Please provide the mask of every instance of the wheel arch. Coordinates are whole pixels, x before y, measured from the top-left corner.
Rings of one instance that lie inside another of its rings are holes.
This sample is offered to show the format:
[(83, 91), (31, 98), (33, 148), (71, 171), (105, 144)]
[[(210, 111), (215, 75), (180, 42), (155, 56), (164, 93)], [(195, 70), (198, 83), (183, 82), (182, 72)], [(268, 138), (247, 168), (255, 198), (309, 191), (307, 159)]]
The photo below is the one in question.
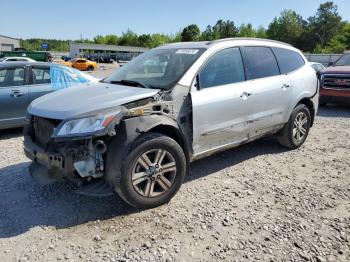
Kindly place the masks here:
[(315, 108), (314, 104), (311, 99), (311, 98), (306, 97), (302, 99), (296, 104), (296, 106), (295, 107), (299, 105), (300, 104), (304, 104), (310, 111), (311, 117), (311, 121), (310, 126), (312, 127), (314, 122), (315, 114)]
[(143, 116), (126, 119), (121, 122), (118, 127), (116, 136), (112, 138), (108, 146), (106, 160), (106, 179), (113, 188), (116, 188), (116, 186), (119, 182), (121, 174), (119, 168), (125, 155), (128, 151), (132, 142), (142, 134), (153, 132), (162, 134), (168, 136), (176, 141), (180, 146), (185, 154), (187, 163), (188, 163), (191, 156), (190, 145), (176, 122), (169, 117), (157, 115), (151, 115), (149, 116)]
[(189, 148), (188, 143), (180, 129), (177, 126), (165, 124), (161, 124), (154, 127), (147, 131), (148, 132), (153, 132), (162, 134), (171, 138), (175, 140), (180, 146), (183, 150), (186, 157), (187, 162), (189, 161), (190, 157), (190, 152)]

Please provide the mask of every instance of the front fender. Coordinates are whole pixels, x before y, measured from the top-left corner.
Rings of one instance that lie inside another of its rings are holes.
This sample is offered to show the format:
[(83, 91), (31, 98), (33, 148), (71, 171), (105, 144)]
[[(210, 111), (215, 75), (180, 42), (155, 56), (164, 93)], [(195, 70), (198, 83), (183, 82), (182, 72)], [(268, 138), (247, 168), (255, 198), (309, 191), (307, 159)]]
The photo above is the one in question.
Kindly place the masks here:
[(148, 132), (153, 129), (157, 127), (164, 126), (175, 128), (181, 133), (181, 132), (176, 122), (168, 117), (159, 115), (152, 115), (148, 116), (143, 116), (126, 119), (121, 122), (117, 130), (116, 136), (109, 141), (106, 157), (105, 173), (105, 177), (108, 183), (116, 190), (120, 182), (121, 174), (121, 167), (123, 163), (123, 160), (130, 149), (131, 144), (136, 139), (142, 134)]

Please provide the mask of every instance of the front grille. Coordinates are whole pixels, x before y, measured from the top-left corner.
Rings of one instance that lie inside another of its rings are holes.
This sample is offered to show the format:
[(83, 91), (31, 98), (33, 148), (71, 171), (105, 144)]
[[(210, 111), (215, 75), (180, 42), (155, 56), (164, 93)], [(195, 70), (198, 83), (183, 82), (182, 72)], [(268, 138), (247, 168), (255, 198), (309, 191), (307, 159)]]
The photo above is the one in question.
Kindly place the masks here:
[(35, 141), (37, 145), (45, 148), (49, 142), (53, 133), (54, 129), (58, 126), (59, 122), (58, 120), (47, 119), (45, 118), (34, 116), (33, 120), (35, 137)]
[(342, 75), (338, 74), (340, 75), (325, 75), (323, 76), (322, 87), (328, 89), (346, 90), (350, 90), (350, 75)]

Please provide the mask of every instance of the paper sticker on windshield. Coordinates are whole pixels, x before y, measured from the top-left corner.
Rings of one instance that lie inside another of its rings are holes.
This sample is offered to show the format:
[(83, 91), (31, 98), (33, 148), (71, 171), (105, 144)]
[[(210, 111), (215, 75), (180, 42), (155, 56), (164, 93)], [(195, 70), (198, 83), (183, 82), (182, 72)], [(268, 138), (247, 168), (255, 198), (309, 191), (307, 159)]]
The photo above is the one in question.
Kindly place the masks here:
[(197, 54), (199, 50), (197, 49), (178, 49), (176, 52), (176, 54), (187, 54), (192, 55)]

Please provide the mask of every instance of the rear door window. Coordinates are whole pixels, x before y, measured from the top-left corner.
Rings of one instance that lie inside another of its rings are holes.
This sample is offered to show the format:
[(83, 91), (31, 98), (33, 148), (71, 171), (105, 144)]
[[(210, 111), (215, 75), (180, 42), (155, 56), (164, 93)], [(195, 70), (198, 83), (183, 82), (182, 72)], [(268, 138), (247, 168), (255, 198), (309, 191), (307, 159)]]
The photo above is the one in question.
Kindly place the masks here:
[(4, 82), (5, 81), (6, 71), (8, 70), (4, 69), (0, 69), (0, 84)]
[(201, 71), (199, 75), (199, 83), (200, 89), (229, 84), (240, 82), (245, 80), (244, 68), (241, 55), (239, 48), (230, 48), (218, 52), (212, 56), (206, 64)]
[(269, 47), (257, 47), (243, 47), (242, 50), (243, 50), (245, 66), (247, 79), (251, 80), (278, 75), (280, 74), (279, 68), (275, 57), (272, 51)]
[(25, 69), (23, 68), (9, 68), (7, 69), (1, 69), (0, 72), (0, 87), (16, 86), (20, 86), (25, 84)]
[(32, 68), (33, 84), (46, 84), (51, 83), (50, 72), (50, 68), (48, 67), (41, 67), (43, 68), (38, 67), (34, 67)]
[(296, 70), (304, 66), (305, 62), (301, 55), (294, 51), (282, 48), (272, 48), (273, 51), (276, 57), (282, 74), (286, 74)]

